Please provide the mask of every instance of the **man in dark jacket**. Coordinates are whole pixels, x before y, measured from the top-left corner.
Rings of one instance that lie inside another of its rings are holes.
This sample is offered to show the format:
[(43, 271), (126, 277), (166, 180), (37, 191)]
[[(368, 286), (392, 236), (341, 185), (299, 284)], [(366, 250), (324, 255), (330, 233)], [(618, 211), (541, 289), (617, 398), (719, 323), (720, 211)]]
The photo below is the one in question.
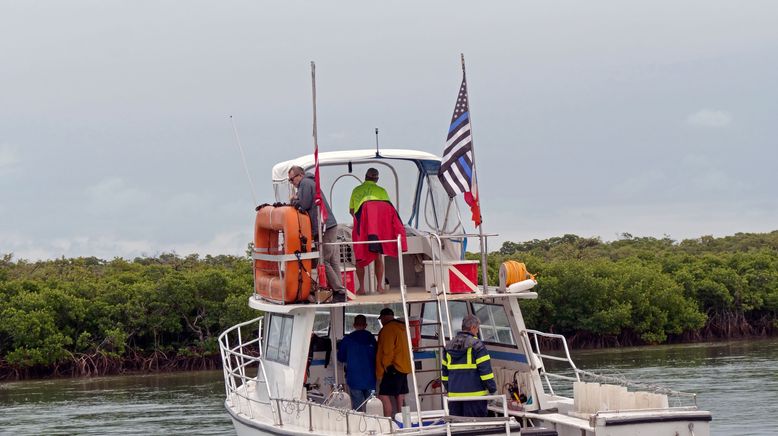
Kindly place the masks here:
[[(466, 315), (462, 322), (462, 330), (447, 344), (442, 366), (442, 380), (449, 397), (480, 396), (495, 393), (497, 389), (490, 362), (490, 357), (485, 346), (477, 337), (480, 325), (479, 319), (473, 315)], [(449, 402), (449, 415), (479, 417), (487, 415), (487, 400), (482, 400)]]
[[(326, 199), (322, 196), (323, 203), (326, 209), (327, 217), (324, 224), (325, 230), (322, 236), (322, 240), (325, 245), (321, 247), (323, 260), (325, 265), (327, 282), (330, 287), (336, 291), (335, 301), (345, 301), (345, 289), (342, 284), (340, 268), (340, 253), (339, 246), (326, 244), (336, 242), (337, 222)], [(288, 173), (289, 180), (297, 189), (296, 195), (291, 200), (291, 204), (308, 213), (311, 220), (313, 239), (318, 242), (320, 212), (314, 201), (316, 193), (314, 173), (305, 173), (300, 166), (292, 166)]]
[(376, 385), (375, 370), (376, 349), (377, 345), (374, 335), (366, 329), (367, 325), (366, 316), (357, 314), (353, 324), (354, 330), (343, 338), (338, 348), (337, 357), (339, 362), (345, 363), (346, 373), (346, 380), (350, 390), (352, 409), (364, 411), (364, 407), (360, 407), (375, 389)]

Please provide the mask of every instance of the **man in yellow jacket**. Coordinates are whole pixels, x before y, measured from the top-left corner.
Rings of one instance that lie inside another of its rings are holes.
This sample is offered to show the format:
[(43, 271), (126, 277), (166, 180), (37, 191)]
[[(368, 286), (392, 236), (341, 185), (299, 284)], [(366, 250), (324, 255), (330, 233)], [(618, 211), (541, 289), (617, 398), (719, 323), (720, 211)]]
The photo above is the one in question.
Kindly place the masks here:
[(389, 308), (383, 308), (378, 316), (382, 326), (378, 336), (376, 358), (376, 376), (379, 386), (379, 399), (383, 402), (384, 416), (391, 417), (395, 413), (399, 412), (404, 403), (404, 396), (409, 392), (407, 376), (411, 371), (411, 358), (405, 326), (403, 322), (395, 319), (393, 310)]

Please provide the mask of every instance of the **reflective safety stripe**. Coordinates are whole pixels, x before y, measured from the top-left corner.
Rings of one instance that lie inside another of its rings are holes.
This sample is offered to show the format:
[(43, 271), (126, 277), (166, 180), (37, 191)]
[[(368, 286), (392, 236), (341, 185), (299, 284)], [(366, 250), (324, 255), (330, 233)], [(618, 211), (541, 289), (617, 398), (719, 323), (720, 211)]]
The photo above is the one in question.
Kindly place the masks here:
[(492, 373), (490, 373), (486, 375), (482, 375), (481, 374), (480, 379), (484, 381), (489, 380), (494, 378), (494, 374)]
[(447, 376), (441, 376), (441, 381), (448, 381), (449, 379), (449, 377)]
[(488, 354), (486, 355), (481, 357), (477, 359), (476, 360), (476, 364), (479, 364), (486, 361), (490, 360), (490, 356)]
[(475, 364), (449, 364), (448, 366), (449, 370), (472, 369), (477, 369), (477, 365)]
[(448, 363), (447, 367), (451, 370), (466, 369), (477, 369), (477, 364), (473, 363), (472, 356), (472, 347), (467, 349), (466, 363), (462, 364), (451, 364), (451, 355), (447, 353), (448, 355)]
[(448, 395), (450, 397), (455, 397), (476, 396), (483, 396), (488, 394), (488, 390), (481, 390), (483, 391), (467, 392), (449, 392)]

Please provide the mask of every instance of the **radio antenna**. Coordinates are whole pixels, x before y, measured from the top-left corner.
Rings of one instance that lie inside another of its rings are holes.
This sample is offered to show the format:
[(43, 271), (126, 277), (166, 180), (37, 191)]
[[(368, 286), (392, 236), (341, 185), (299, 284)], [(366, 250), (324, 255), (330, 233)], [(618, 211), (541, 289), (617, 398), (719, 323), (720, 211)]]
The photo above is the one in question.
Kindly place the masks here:
[(236, 125), (234, 117), (231, 115), (229, 115), (237, 145), (241, 158), (246, 176), (247, 177), (252, 197), (253, 205), (255, 208), (258, 204), (256, 194), (254, 190), (254, 186), (248, 169), (244, 152), (240, 139)]
[(376, 126), (375, 130), (376, 150), (376, 157), (380, 157), (379, 148), (379, 137), (378, 139), (379, 134), (379, 130)]

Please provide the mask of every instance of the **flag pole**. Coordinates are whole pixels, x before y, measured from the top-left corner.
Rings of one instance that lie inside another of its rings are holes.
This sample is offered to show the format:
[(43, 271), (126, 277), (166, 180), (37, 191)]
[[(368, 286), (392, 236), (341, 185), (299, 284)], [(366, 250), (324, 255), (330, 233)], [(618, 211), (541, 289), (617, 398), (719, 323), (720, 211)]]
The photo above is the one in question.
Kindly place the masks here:
[[(482, 222), (478, 225), (482, 268), (482, 280), (484, 292), (487, 292), (488, 280), (488, 276), (487, 272), (488, 268), (487, 259), (487, 242), (484, 235), (483, 229)], [(476, 186), (475, 193), (475, 197), (479, 207), (479, 214), (480, 212), (480, 195), (478, 191), (475, 145), (471, 146), (472, 162), (472, 186)], [(465, 54), (461, 53), (461, 64), (463, 73), (463, 77), (466, 82), (466, 71), (464, 55)], [(474, 139), (473, 130), (473, 121), (472, 112), (470, 112), (469, 117), (471, 135)], [(469, 102), (469, 87), (465, 88), (467, 101)]]
[[(317, 121), (316, 96), (315, 62), (311, 60), (312, 92), (313, 120), (313, 130), (312, 132), (315, 150), (314, 149), (316, 169), (316, 184), (317, 189), (320, 189), (318, 175), (318, 144)], [(323, 266), (323, 239), (324, 209), (325, 208), (323, 201), (318, 206), (318, 240), (319, 264)], [(320, 195), (319, 191), (316, 195)], [(319, 277), (317, 281), (321, 280)]]

